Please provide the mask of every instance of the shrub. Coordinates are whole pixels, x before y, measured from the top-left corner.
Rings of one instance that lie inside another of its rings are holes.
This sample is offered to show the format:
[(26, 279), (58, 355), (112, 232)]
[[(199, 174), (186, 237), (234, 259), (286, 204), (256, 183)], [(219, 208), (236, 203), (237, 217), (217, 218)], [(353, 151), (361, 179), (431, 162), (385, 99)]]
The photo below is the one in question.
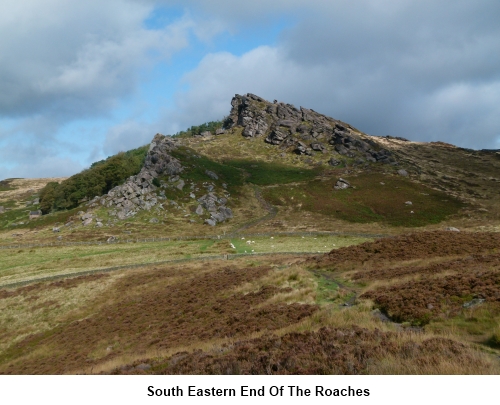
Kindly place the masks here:
[(90, 168), (70, 177), (59, 184), (54, 182), (48, 183), (40, 193), (40, 203), (41, 209), (44, 214), (53, 211), (76, 208), (82, 199), (89, 198), (106, 193), (113, 188), (123, 183), (127, 178), (136, 174), (141, 170), (147, 153), (147, 147), (145, 146), (123, 153), (123, 152), (92, 164)]

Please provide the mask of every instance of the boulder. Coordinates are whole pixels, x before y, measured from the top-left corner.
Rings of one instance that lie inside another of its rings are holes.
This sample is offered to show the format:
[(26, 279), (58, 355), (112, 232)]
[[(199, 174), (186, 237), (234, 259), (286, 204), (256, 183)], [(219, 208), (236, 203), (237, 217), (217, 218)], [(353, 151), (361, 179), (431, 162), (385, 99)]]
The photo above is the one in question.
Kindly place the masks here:
[(475, 307), (475, 306), (483, 304), (485, 301), (485, 299), (481, 298), (475, 298), (470, 301), (463, 304), (462, 307), (464, 308), (468, 308)]
[(160, 221), (156, 218), (152, 218), (148, 221), (151, 223), (158, 224)]
[(307, 147), (303, 142), (299, 141), (298, 141), (294, 150), (295, 153), (301, 155), (311, 155), (311, 150), (307, 148)]
[(56, 233), (60, 232), (60, 228), (58, 227), (53, 227), (53, 229), (52, 229), (54, 233)]
[(181, 179), (176, 186), (177, 189), (182, 190), (185, 184), (184, 180)]
[(326, 150), (325, 146), (321, 143), (317, 142), (314, 142), (310, 144), (311, 149), (315, 151), (319, 151), (321, 152)]
[(248, 138), (250, 137), (254, 137), (255, 133), (255, 131), (253, 127), (249, 125), (247, 125), (244, 129), (242, 135), (243, 133), (243, 136)]
[(406, 170), (402, 169), (399, 169), (397, 173), (401, 176), (406, 177), (408, 176), (408, 172)]
[(343, 145), (335, 145), (335, 150), (340, 154), (349, 157), (353, 157), (354, 155), (353, 153), (349, 151), (349, 150), (346, 146), (342, 144)]
[(332, 157), (328, 162), (329, 165), (333, 166), (337, 166), (342, 162)]
[(265, 142), (272, 144), (277, 145), (281, 144), (288, 136), (288, 134), (278, 130), (273, 130), (270, 134), (265, 140)]
[(347, 189), (347, 188), (351, 187), (350, 183), (346, 180), (342, 178), (339, 178), (334, 187), (335, 189), (340, 190)]
[(216, 220), (215, 220), (211, 218), (210, 219), (206, 219), (205, 222), (207, 224), (211, 226), (215, 226), (216, 224)]
[(219, 178), (217, 174), (212, 171), (208, 170), (205, 170), (205, 174), (207, 174), (207, 176), (214, 180), (218, 180)]
[(201, 216), (202, 214), (203, 216), (204, 211), (202, 206), (200, 205), (199, 204), (195, 211), (196, 214)]
[(370, 150), (370, 145), (367, 143), (361, 140), (354, 140), (353, 145), (353, 147), (359, 151), (364, 153)]
[(5, 208), (2, 206), (0, 206), (0, 214), (5, 213)]
[(88, 218), (83, 221), (83, 226), (87, 226), (91, 224), (93, 220), (92, 218)]
[(93, 214), (91, 213), (87, 213), (81, 216), (81, 220), (84, 221), (88, 219), (92, 218)]
[(29, 219), (34, 219), (38, 218), (42, 216), (42, 211), (40, 210), (36, 210), (38, 211), (30, 211), (29, 215)]

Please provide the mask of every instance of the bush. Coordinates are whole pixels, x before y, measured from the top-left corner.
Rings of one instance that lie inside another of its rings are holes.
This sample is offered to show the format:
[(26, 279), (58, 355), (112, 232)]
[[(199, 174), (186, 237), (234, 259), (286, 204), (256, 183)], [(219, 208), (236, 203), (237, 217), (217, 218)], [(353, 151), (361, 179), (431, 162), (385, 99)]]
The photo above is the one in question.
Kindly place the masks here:
[(90, 168), (67, 179), (59, 184), (54, 182), (48, 183), (40, 193), (40, 203), (42, 212), (45, 214), (49, 212), (75, 208), (84, 199), (105, 194), (113, 188), (121, 184), (128, 178), (139, 173), (143, 165), (147, 152), (147, 145), (124, 153), (123, 152), (92, 164)]
[(188, 137), (201, 134), (202, 132), (209, 131), (213, 133), (218, 129), (223, 127), (224, 121), (210, 121), (197, 126), (192, 126), (185, 131), (181, 131), (175, 134), (174, 137)]

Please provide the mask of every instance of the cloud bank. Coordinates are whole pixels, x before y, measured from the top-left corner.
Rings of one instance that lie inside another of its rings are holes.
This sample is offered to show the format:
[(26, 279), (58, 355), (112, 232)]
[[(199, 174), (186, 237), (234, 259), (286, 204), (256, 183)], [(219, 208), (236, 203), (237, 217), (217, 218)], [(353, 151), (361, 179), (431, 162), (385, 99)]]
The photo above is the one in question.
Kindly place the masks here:
[[(4, 0), (0, 7), (0, 177), (17, 176), (61, 175), (80, 170), (92, 160), (147, 143), (156, 132), (173, 133), (192, 125), (221, 118), (229, 112), (231, 97), (236, 93), (252, 92), (270, 100), (276, 99), (307, 107), (345, 121), (370, 134), (403, 136), (416, 141), (440, 140), (469, 148), (500, 148), (500, 26), (497, 21), (500, 10), (498, 1), (363, 0), (351, 1), (288, 0), (241, 2), (222, 0), (121, 0), (74, 2), (63, 0)], [(278, 20), (287, 22), (277, 38), (263, 38), (261, 44), (246, 46), (253, 34), (276, 25)], [(184, 70), (178, 81), (163, 101), (161, 92), (169, 72)], [(147, 100), (152, 114), (137, 114), (136, 109)], [(160, 16), (154, 24), (150, 23), (151, 16)]]

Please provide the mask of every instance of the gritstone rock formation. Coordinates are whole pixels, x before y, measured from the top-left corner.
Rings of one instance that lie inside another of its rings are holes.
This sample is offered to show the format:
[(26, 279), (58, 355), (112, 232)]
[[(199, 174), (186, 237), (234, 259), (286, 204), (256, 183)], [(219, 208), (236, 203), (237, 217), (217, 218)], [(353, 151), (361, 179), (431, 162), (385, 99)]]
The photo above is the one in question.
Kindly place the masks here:
[(310, 155), (315, 152), (329, 153), (336, 157), (345, 156), (351, 158), (356, 158), (356, 163), (375, 162), (394, 163), (395, 159), (391, 156), (391, 152), (382, 148), (372, 139), (363, 136), (350, 125), (302, 107), (298, 109), (292, 105), (275, 101), (271, 103), (255, 95), (249, 93), (244, 96), (235, 94), (231, 102), (232, 108), (226, 123), (226, 128), (243, 127), (242, 133), (244, 137), (263, 137), (266, 142), (294, 152), (300, 155)]
[[(159, 187), (153, 183), (160, 176), (169, 176), (169, 183), (175, 184), (176, 189), (182, 190), (186, 184), (185, 180), (180, 177), (184, 168), (180, 161), (170, 154), (178, 145), (176, 140), (158, 133), (151, 142), (144, 165), (139, 174), (132, 176), (123, 184), (112, 189), (105, 195), (93, 199), (87, 204), (91, 209), (101, 205), (111, 209), (109, 214), (122, 220), (135, 215), (141, 210), (150, 210), (156, 206), (164, 210), (163, 204), (168, 201), (161, 189), (158, 194), (156, 189), (165, 187), (165, 182), (158, 182)], [(203, 215), (207, 211), (210, 217), (204, 222), (212, 226), (233, 217), (232, 210), (226, 206), (228, 199), (224, 197), (219, 197), (212, 191), (213, 186), (208, 185), (208, 193), (199, 198), (200, 205), (196, 211), (197, 215)], [(91, 225), (94, 218), (91, 212), (80, 216), (84, 226)], [(218, 179), (217, 173), (206, 170), (207, 178)], [(175, 201), (171, 201), (170, 205), (178, 206)]]

